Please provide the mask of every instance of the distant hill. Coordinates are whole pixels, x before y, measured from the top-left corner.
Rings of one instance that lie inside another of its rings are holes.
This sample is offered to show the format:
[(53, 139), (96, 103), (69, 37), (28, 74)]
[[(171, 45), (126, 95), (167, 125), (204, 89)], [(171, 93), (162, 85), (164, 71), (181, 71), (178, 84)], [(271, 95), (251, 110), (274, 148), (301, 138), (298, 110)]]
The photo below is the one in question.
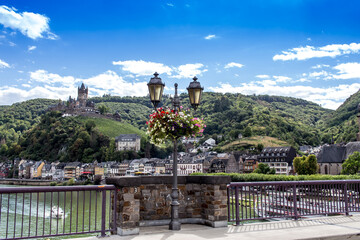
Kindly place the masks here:
[[(261, 95), (226, 94), (209, 92), (204, 92), (202, 102), (196, 112), (192, 111), (195, 116), (203, 118), (207, 126), (204, 135), (215, 137), (220, 134), (229, 142), (236, 140), (238, 133), (244, 134), (246, 129), (250, 130), (252, 136), (266, 136), (276, 138), (296, 147), (302, 145), (317, 145), (323, 143), (330, 143), (332, 134), (336, 142), (355, 140), (357, 131), (356, 122), (356, 107), (360, 100), (360, 93), (358, 92), (350, 97), (335, 111), (323, 108), (317, 104), (305, 100), (288, 97)], [(90, 98), (89, 101), (94, 101), (96, 106), (105, 105), (110, 109), (110, 113), (118, 112), (122, 119), (121, 123), (103, 119), (93, 119), (96, 123), (98, 130), (111, 138), (121, 133), (137, 133), (143, 136), (146, 129), (146, 122), (153, 109), (148, 97), (128, 97), (106, 96)], [(38, 124), (40, 117), (50, 105), (55, 104), (57, 100), (35, 99), (9, 106), (0, 106), (0, 137), (8, 142), (14, 142), (25, 132)], [(187, 94), (180, 94), (181, 102), (185, 109), (190, 107)], [(167, 94), (161, 103), (165, 106), (171, 106), (170, 99)], [(79, 118), (81, 122), (87, 121)]]
[(251, 147), (257, 147), (258, 144), (260, 144), (264, 147), (288, 146), (290, 145), (290, 144), (284, 141), (282, 141), (276, 138), (265, 136), (252, 136), (254, 137), (249, 137), (237, 140), (236, 140), (221, 147), (221, 150), (226, 152), (229, 151), (240, 151), (244, 149), (248, 149)]
[(343, 142), (356, 141), (356, 133), (360, 130), (358, 129), (357, 116), (358, 112), (357, 107), (360, 102), (360, 90), (349, 97), (336, 111), (332, 112), (324, 117), (321, 124), (323, 136), (323, 140), (329, 142), (333, 136), (334, 141), (338, 143)]

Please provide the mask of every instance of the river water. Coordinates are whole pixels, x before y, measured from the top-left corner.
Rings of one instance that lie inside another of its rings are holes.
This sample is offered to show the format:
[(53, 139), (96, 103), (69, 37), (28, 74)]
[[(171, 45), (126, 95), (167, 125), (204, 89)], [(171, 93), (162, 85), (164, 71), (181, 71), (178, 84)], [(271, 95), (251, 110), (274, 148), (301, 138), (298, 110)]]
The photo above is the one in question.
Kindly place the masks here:
[[(18, 237), (66, 233), (83, 232), (101, 230), (101, 212), (102, 208), (101, 204), (102, 200), (100, 192), (93, 191), (81, 192), (72, 192), (36, 193), (20, 193), (16, 195), (0, 194), (0, 204), (1, 208), (0, 223), (0, 239)], [(106, 229), (109, 229), (109, 221), (110, 193), (107, 193), (106, 210)], [(57, 213), (59, 207), (59, 212), (63, 211), (64, 214), (59, 218), (55, 218), (54, 213)], [(1, 188), (6, 187), (28, 187), (26, 186), (0, 185)], [(67, 237), (63, 236), (56, 239), (63, 239)], [(69, 236), (66, 238), (72, 238), (75, 236)], [(52, 211), (53, 207), (57, 210)], [(76, 237), (84, 236), (83, 234)]]

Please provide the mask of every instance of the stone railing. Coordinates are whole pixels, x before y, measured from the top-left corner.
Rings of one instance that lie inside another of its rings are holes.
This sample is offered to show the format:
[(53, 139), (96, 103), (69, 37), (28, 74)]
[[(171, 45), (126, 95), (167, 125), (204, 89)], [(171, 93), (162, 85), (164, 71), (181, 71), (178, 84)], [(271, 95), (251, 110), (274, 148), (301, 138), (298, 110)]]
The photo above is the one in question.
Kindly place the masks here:
[[(117, 189), (116, 203), (117, 209), (117, 234), (124, 235), (138, 234), (140, 226), (168, 225), (170, 221), (171, 205), (172, 176), (142, 176), (140, 177), (115, 177), (106, 179), (106, 183), (115, 185)], [(230, 177), (226, 176), (178, 176), (179, 200), (179, 217), (181, 223), (203, 224), (215, 227), (227, 227), (227, 184), (230, 183)]]

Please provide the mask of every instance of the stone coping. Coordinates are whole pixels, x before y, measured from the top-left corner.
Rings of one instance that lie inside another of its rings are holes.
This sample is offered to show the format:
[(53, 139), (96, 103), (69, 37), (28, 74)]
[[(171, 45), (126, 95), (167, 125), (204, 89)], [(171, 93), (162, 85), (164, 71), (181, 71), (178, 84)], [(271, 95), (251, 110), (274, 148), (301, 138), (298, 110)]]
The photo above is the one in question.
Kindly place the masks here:
[[(137, 187), (141, 185), (160, 184), (172, 184), (173, 176), (137, 176), (135, 177), (111, 177), (106, 179), (106, 184), (112, 184), (118, 187)], [(229, 184), (231, 180), (230, 176), (178, 176), (178, 184), (208, 184), (212, 185)]]

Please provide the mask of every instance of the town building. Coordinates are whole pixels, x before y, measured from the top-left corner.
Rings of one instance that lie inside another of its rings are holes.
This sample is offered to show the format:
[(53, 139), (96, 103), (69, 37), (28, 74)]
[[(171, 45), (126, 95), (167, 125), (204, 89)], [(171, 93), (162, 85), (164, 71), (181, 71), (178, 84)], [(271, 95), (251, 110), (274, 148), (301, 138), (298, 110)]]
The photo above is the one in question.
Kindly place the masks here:
[(81, 163), (79, 162), (69, 162), (71, 163), (67, 163), (67, 164), (64, 168), (64, 179), (67, 180), (72, 179), (72, 178), (76, 179), (80, 176), (81, 172)]
[(236, 161), (235, 156), (232, 154), (228, 154), (224, 153), (226, 154), (218, 154), (218, 156), (213, 158), (210, 164), (210, 167), (208, 171), (211, 173), (218, 173), (222, 172), (227, 173), (238, 173), (239, 169), (238, 170), (238, 165)]
[(276, 174), (283, 175), (289, 175), (292, 171), (292, 166), (293, 160), (296, 156), (296, 150), (292, 147), (286, 146), (288, 147), (265, 147), (262, 151), (260, 155), (258, 155), (258, 162), (264, 163), (268, 165), (269, 165), (270, 168), (275, 168), (276, 172)]
[(326, 145), (322, 147), (318, 155), (317, 156), (317, 160), (319, 167), (319, 173), (321, 174), (325, 174), (336, 175), (341, 174), (342, 169), (342, 165), (347, 158), (355, 152), (360, 152), (360, 141), (356, 141), (358, 142), (350, 142), (345, 145)]
[(122, 134), (115, 138), (115, 140), (116, 150), (119, 151), (130, 150), (137, 151), (135, 152), (140, 151), (140, 148), (141, 138), (139, 135), (135, 134)]
[(258, 164), (257, 155), (246, 155), (248, 156), (243, 156), (243, 173), (252, 173), (258, 166)]

